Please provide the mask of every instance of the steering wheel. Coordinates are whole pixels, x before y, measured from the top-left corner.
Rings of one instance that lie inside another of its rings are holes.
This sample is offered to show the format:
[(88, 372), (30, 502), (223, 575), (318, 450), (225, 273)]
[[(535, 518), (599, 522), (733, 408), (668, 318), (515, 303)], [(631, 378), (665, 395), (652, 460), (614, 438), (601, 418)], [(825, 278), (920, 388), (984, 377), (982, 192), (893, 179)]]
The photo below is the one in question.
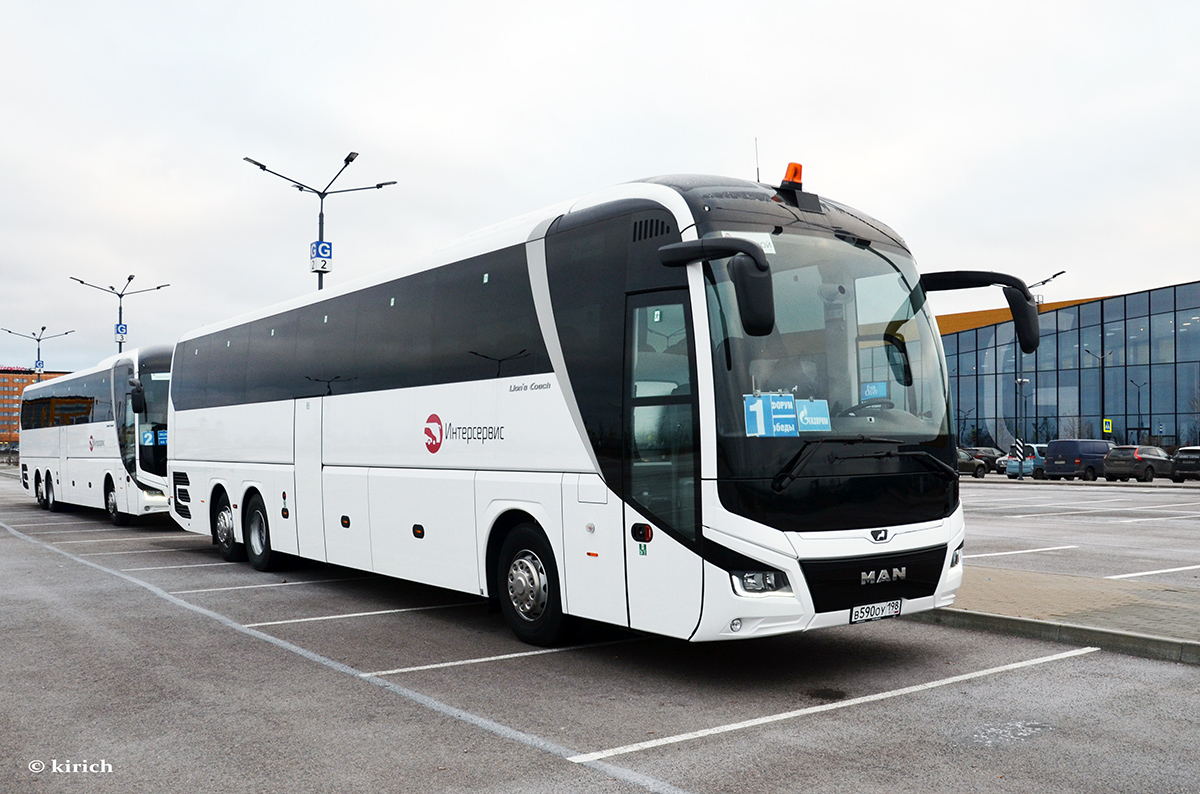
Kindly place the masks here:
[(852, 406), (840, 412), (839, 416), (848, 416), (855, 415), (855, 412), (862, 409), (891, 409), (895, 407), (895, 403), (891, 399), (885, 398), (872, 398)]

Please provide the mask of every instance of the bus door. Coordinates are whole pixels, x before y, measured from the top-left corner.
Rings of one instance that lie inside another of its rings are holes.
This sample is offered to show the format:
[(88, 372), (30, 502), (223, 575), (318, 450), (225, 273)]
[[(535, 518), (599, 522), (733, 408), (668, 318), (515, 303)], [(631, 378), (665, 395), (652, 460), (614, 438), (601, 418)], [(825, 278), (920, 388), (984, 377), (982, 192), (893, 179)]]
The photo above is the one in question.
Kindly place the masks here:
[(687, 290), (675, 290), (628, 296), (626, 304), (626, 366), (624, 406), (626, 499), (624, 532), (629, 618), (631, 628), (682, 638), (690, 637), (699, 622), (703, 587), (702, 560), (694, 549), (699, 530), (699, 444), (694, 345)]

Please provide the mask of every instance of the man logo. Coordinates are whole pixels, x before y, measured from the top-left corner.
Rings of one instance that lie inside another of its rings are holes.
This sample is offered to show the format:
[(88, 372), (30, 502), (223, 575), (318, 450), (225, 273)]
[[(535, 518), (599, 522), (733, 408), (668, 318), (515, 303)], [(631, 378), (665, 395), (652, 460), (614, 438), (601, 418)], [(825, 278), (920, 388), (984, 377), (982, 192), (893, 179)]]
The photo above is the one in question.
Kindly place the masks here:
[(892, 569), (890, 575), (887, 569), (882, 569), (878, 571), (861, 572), (861, 585), (868, 585), (879, 584), (906, 579), (906, 566)]
[(430, 453), (436, 453), (440, 449), (443, 439), (443, 427), (440, 418), (435, 414), (430, 414), (426, 421), (424, 431), (426, 439), (424, 444)]
[(879, 529), (871, 531), (871, 536), (874, 542), (883, 542), (888, 540), (889, 533), (887, 529)]

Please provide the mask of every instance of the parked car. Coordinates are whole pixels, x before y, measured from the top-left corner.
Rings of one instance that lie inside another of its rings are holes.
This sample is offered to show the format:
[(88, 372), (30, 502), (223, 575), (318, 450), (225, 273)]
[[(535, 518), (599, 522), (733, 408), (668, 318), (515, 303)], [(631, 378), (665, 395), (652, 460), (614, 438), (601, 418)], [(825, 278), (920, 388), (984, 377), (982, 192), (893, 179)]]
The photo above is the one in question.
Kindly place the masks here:
[(973, 457), (984, 461), (989, 471), (1002, 472), (996, 461), (1005, 454), (999, 449), (994, 447), (965, 447), (964, 450)]
[(976, 478), (983, 478), (988, 470), (988, 465), (982, 460), (974, 457), (965, 450), (961, 448), (957, 450), (958, 458), (958, 470), (960, 474), (970, 474)]
[(1105, 458), (1104, 469), (1104, 478), (1110, 482), (1118, 480), (1125, 482), (1134, 477), (1143, 482), (1151, 482), (1157, 474), (1170, 474), (1172, 461), (1169, 455), (1161, 447), (1149, 446), (1124, 445), (1113, 448)]
[(998, 458), (996, 462), (996, 468), (998, 473), (1005, 474), (1007, 470), (1007, 466), (1016, 459), (1009, 453)]
[(1107, 440), (1085, 439), (1058, 439), (1049, 442), (1046, 449), (1045, 472), (1049, 479), (1057, 481), (1061, 477), (1071, 480), (1078, 476), (1085, 480), (1091, 481), (1104, 474), (1104, 458), (1116, 444)]
[(1016, 479), (1018, 475), (1029, 476), (1035, 479), (1045, 479), (1045, 460), (1046, 444), (1026, 444), (1024, 448), (1025, 456), (1017, 465), (1009, 464), (1006, 468), (1006, 475), (1011, 479)]
[(1173, 457), (1170, 473), (1171, 479), (1178, 484), (1187, 479), (1200, 479), (1200, 447), (1195, 446), (1179, 447)]

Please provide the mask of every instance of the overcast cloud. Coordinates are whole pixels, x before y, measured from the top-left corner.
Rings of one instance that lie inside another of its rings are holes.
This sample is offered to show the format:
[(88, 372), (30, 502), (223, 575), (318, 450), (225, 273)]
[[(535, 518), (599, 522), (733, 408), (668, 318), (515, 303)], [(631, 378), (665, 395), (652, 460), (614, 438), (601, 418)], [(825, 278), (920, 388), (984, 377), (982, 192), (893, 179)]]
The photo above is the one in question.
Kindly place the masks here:
[[(316, 238), (317, 200), (242, 161), (246, 155), (305, 183), (323, 188), (350, 150), (362, 153), (335, 185), (346, 189), (395, 179), (399, 185), (326, 199), (326, 238), (334, 242), (333, 285), (423, 256), (455, 236), (555, 202), (621, 182), (667, 173), (709, 173), (753, 179), (757, 137), (763, 181), (778, 182), (790, 160), (804, 163), (805, 188), (865, 211), (898, 229), (926, 271), (962, 268), (1008, 270), (1032, 283), (1063, 269), (1068, 273), (1040, 290), (1047, 301), (1120, 293), (1200, 278), (1195, 262), (1200, 234), (1200, 6), (1193, 3), (921, 3), (489, 3), (112, 2), (5, 3), (0, 97), (0, 326), (23, 332), (76, 332), (44, 344), (48, 368), (79, 369), (115, 352), (116, 299), (72, 282), (70, 276), (119, 289), (133, 273), (132, 290), (170, 282), (169, 289), (126, 298), (131, 345), (169, 343), (193, 328), (314, 290), (307, 245)], [(996, 290), (934, 295), (938, 314), (1003, 305)], [(0, 333), (0, 365), (32, 365), (35, 343)]]

